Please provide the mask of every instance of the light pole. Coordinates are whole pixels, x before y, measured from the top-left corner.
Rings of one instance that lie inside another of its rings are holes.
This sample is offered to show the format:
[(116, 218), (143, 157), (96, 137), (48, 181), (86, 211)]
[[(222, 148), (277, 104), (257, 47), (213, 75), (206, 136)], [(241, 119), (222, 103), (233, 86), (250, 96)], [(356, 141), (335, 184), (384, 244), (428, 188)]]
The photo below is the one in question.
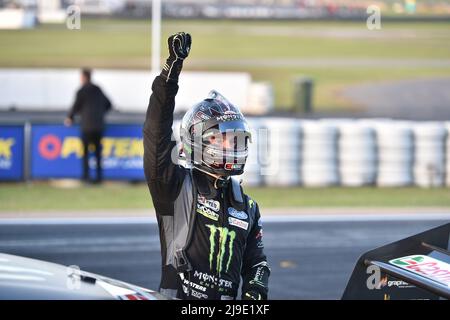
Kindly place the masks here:
[(152, 56), (151, 67), (153, 73), (160, 73), (160, 49), (161, 27), (161, 0), (152, 0)]

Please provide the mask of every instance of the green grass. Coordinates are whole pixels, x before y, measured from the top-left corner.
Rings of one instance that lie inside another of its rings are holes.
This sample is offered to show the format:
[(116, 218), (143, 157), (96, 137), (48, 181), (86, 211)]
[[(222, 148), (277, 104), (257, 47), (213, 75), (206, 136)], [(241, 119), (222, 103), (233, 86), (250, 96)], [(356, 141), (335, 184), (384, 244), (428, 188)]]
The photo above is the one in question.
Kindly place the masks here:
[(104, 186), (95, 186), (97, 185), (69, 188), (60, 188), (49, 185), (45, 183), (35, 183), (31, 184), (0, 184), (0, 211), (13, 211), (64, 210), (126, 209), (135, 209), (152, 207), (151, 199), (146, 185), (109, 184)]
[(262, 207), (351, 207), (426, 207), (450, 207), (450, 190), (445, 188), (425, 189), (409, 187), (395, 188), (369, 188), (371, 187), (357, 188), (336, 187), (334, 188), (256, 188), (248, 190), (248, 194), (255, 198)]
[[(152, 207), (152, 203), (146, 184), (109, 184), (101, 186), (93, 186), (70, 188), (57, 188), (45, 183), (23, 184), (16, 184), (2, 183), (0, 187), (0, 211), (66, 211), (108, 209), (143, 209)], [(246, 188), (246, 192), (259, 203), (262, 209), (273, 207), (296, 207), (300, 208), (317, 207), (422, 207), (450, 207), (450, 190), (443, 188), (425, 189), (415, 188), (303, 188)]]
[[(340, 97), (340, 91), (348, 85), (378, 81), (443, 76), (450, 76), (450, 67), (439, 68), (427, 66), (384, 67), (376, 64), (367, 66), (307, 66), (274, 65), (287, 59), (338, 59), (351, 62), (356, 59), (394, 59), (400, 61), (407, 59), (450, 59), (450, 23), (421, 23), (401, 22), (382, 23), (381, 31), (368, 31), (364, 22), (323, 22), (199, 21), (167, 20), (163, 22), (162, 59), (166, 56), (166, 39), (168, 35), (181, 30), (189, 31), (194, 36), (191, 55), (184, 65), (187, 70), (232, 71), (249, 71), (256, 81), (268, 81), (274, 84), (276, 105), (282, 109), (293, 105), (293, 80), (296, 76), (305, 74), (315, 78), (315, 105), (317, 110), (336, 110), (358, 108)], [(0, 31), (0, 42), (2, 46), (0, 53), (0, 67), (80, 67), (150, 69), (151, 27), (149, 21), (135, 20), (95, 20), (83, 19), (80, 31), (67, 30), (64, 25), (43, 25), (34, 30)], [(265, 60), (255, 66), (244, 62), (255, 58)]]

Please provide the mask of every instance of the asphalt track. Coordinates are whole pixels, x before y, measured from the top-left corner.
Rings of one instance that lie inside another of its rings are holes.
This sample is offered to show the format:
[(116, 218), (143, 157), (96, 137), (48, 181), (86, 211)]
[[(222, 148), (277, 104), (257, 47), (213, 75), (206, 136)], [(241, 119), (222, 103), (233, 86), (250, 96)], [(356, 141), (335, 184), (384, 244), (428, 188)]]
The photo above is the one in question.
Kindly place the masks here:
[[(450, 221), (449, 213), (435, 214), (424, 213), (419, 216), (392, 215), (372, 216), (292, 216), (273, 216), (267, 218), (264, 224), (264, 235), (266, 252), (273, 271), (270, 280), (270, 299), (339, 299), (344, 289), (356, 261), (361, 254), (373, 248), (426, 230)], [(78, 265), (81, 269), (115, 278), (153, 289), (158, 287), (160, 272), (160, 257), (158, 231), (154, 219), (138, 217), (137, 218), (57, 219), (0, 219), (0, 252), (35, 258), (68, 265)]]
[(446, 121), (450, 118), (450, 92), (448, 89), (450, 85), (450, 78), (444, 78), (414, 79), (380, 82), (381, 83), (359, 84), (349, 86), (342, 91), (343, 96), (361, 107), (361, 117), (385, 117), (398, 119)]

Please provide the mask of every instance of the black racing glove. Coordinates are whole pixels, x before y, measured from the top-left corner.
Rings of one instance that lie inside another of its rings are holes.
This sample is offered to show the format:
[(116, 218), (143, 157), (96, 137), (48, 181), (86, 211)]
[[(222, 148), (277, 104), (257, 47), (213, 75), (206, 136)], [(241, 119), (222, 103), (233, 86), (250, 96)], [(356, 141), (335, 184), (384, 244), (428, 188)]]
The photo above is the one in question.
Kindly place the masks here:
[(243, 278), (245, 279), (243, 284), (241, 300), (267, 300), (268, 294), (268, 280), (270, 273), (270, 269), (266, 261), (263, 261), (252, 268), (248, 274)]
[(180, 32), (173, 35), (168, 38), (168, 43), (169, 57), (168, 57), (161, 73), (161, 76), (168, 82), (178, 82), (178, 78), (183, 66), (183, 60), (188, 57), (191, 46), (191, 37), (189, 33)]
[(244, 293), (242, 297), (242, 300), (264, 300), (262, 294), (259, 293), (255, 291), (248, 291)]

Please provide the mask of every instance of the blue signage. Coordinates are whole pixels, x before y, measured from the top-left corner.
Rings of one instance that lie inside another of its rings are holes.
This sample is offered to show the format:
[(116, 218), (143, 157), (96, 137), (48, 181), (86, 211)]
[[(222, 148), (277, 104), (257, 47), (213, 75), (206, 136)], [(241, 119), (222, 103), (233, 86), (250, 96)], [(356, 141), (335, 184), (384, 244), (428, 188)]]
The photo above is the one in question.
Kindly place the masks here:
[(24, 127), (17, 125), (0, 125), (0, 180), (22, 180), (24, 171)]
[[(83, 147), (79, 126), (66, 127), (62, 125), (32, 125), (31, 149), (31, 177), (36, 178), (81, 178), (82, 174)], [(142, 125), (107, 125), (101, 142), (102, 148), (102, 156), (103, 178), (108, 179), (144, 180), (143, 163), (143, 156)], [(89, 164), (91, 169), (91, 177), (95, 176), (96, 161), (93, 152), (90, 152)]]

